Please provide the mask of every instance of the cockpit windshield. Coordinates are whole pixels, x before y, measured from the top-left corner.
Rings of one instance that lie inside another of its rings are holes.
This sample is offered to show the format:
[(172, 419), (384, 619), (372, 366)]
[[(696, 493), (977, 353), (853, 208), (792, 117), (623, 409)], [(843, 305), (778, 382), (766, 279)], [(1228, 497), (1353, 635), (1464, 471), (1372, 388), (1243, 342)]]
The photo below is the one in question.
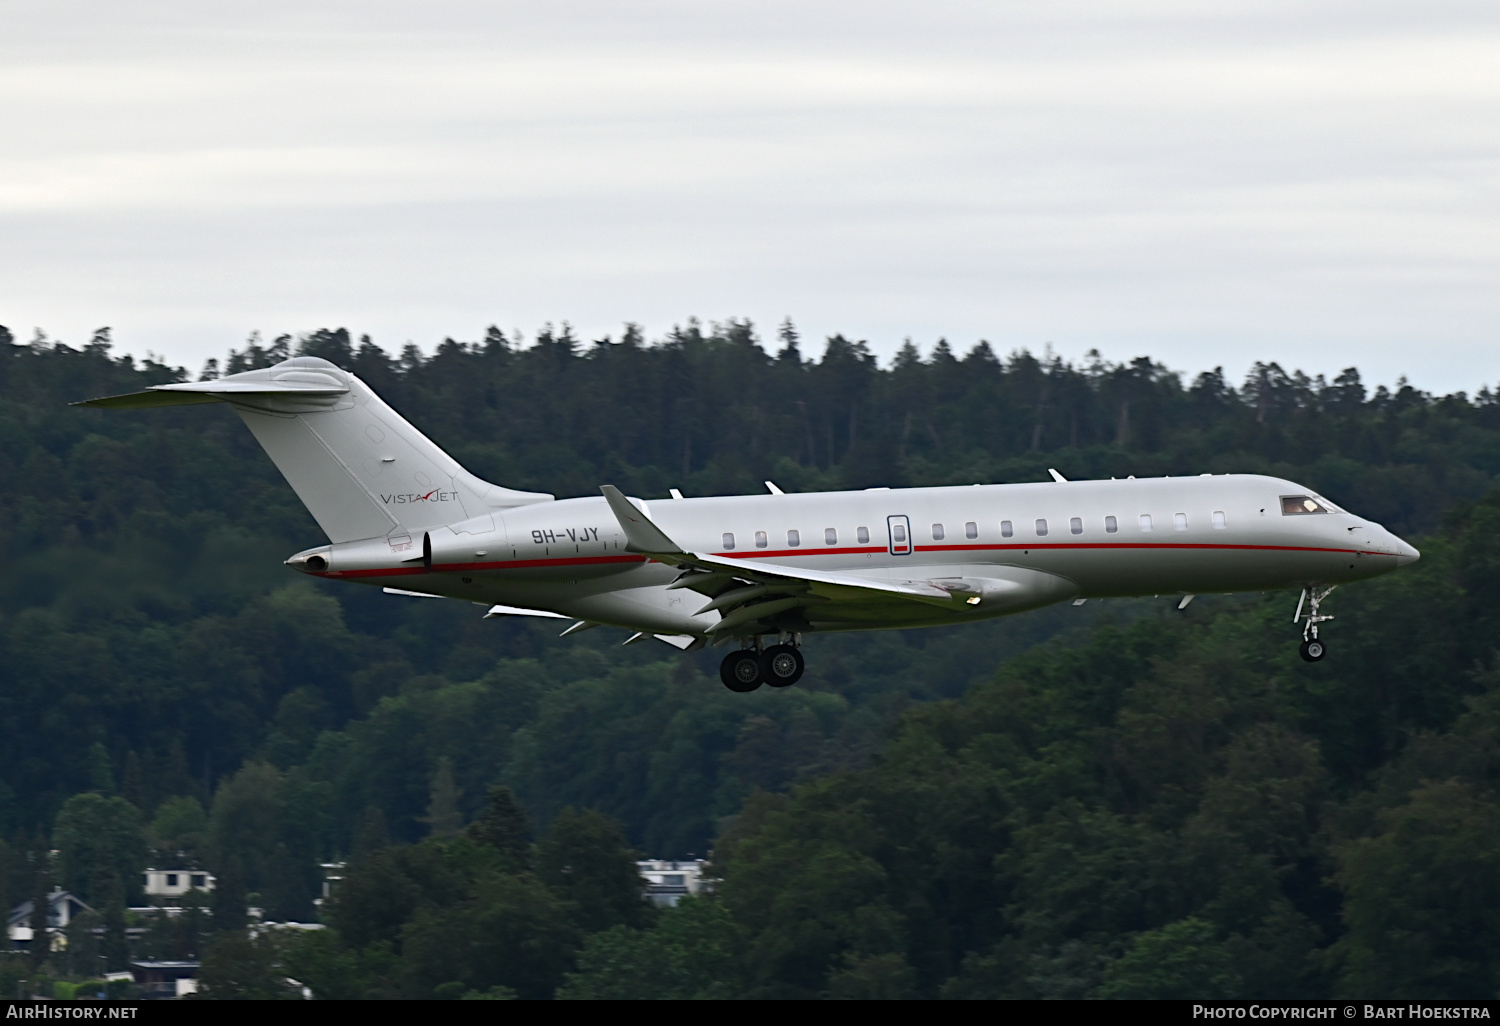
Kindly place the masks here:
[(1318, 497), (1307, 495), (1281, 496), (1282, 515), (1298, 515), (1321, 514), (1334, 512), (1338, 509), (1325, 500)]

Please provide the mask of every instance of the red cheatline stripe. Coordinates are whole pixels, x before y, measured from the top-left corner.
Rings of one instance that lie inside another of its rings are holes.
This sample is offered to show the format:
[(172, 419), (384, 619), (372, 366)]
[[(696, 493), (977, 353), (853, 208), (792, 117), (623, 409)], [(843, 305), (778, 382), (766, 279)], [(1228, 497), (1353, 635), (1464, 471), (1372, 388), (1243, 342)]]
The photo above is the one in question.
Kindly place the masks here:
[[(926, 545), (915, 546), (917, 552), (1076, 549), (1178, 549), (1325, 552), (1360, 554), (1360, 550), (1298, 546), (1252, 545), (1203, 543), (1023, 543), (1000, 544)], [(774, 558), (836, 554), (881, 553), (888, 551), (883, 547), (833, 549), (802, 548), (777, 550), (736, 551), (715, 553), (719, 557), (739, 559)], [(1394, 555), (1393, 553), (1365, 552), (1366, 555)]]
[[(1202, 543), (1023, 543), (992, 545), (931, 545), (917, 546), (918, 552), (935, 551), (1007, 550), (1056, 549), (1168, 549), (1324, 552), (1360, 554), (1360, 550), (1321, 547)], [(1369, 555), (1394, 555), (1394, 553), (1365, 552)]]

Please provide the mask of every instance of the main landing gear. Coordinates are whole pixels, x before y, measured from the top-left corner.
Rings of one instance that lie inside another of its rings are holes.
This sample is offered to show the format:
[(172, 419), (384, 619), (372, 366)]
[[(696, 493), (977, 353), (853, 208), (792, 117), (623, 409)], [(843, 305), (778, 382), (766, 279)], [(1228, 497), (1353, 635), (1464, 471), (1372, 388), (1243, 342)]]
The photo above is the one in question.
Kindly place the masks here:
[[(1322, 660), (1326, 654), (1326, 645), (1318, 636), (1318, 624), (1335, 618), (1330, 615), (1320, 615), (1319, 606), (1338, 585), (1330, 585), (1325, 587), (1311, 586), (1304, 588), (1293, 619), (1294, 623), (1304, 621), (1304, 640), (1298, 650), (1301, 658), (1309, 662), (1316, 662)], [(1304, 615), (1304, 605), (1308, 609)]]
[(738, 693), (747, 693), (755, 690), (764, 683), (774, 687), (786, 687), (796, 683), (804, 673), (805, 663), (793, 635), (793, 644), (780, 643), (761, 649), (757, 638), (755, 648), (747, 648), (732, 652), (723, 659), (720, 669), (721, 679), (727, 688)]

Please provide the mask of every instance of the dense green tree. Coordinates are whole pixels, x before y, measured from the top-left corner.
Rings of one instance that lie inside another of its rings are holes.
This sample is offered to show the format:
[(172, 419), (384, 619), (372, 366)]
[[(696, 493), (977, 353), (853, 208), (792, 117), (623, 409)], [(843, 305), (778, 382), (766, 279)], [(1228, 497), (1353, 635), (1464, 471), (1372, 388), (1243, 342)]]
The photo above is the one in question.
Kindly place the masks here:
[(427, 824), (431, 836), (438, 838), (450, 838), (457, 835), (463, 827), (463, 816), (460, 806), (462, 791), (455, 783), (452, 760), (445, 755), (438, 759), (430, 784), (430, 796), (423, 822)]
[(212, 1000), (236, 999), (271, 1000), (296, 1000), (302, 997), (299, 987), (292, 983), (286, 975), (280, 940), (275, 934), (269, 933), (254, 937), (241, 932), (222, 932), (208, 947), (203, 956), (197, 997)]
[(595, 810), (565, 808), (551, 824), (547, 837), (536, 846), (536, 872), (545, 885), (567, 904), (578, 927), (589, 934), (617, 925), (642, 926), (647, 922), (652, 906), (643, 898), (643, 885), (635, 862), (636, 854), (629, 848), (619, 823)]
[(473, 840), (491, 847), (502, 854), (517, 871), (529, 868), (530, 847), (528, 841), (530, 829), (525, 813), (516, 802), (511, 788), (498, 784), (487, 791), (487, 804), (482, 814), (468, 827), (468, 834)]
[(199, 800), (192, 796), (172, 796), (161, 803), (146, 831), (155, 856), (165, 866), (196, 868), (204, 856), (209, 832), (208, 816)]
[(1162, 1000), (1167, 999), (1187, 999), (1220, 1000), (1240, 995), (1240, 986), (1232, 952), (1223, 945), (1211, 924), (1198, 918), (1189, 918), (1137, 935), (1126, 952), (1108, 966), (1097, 995), (1102, 998)]
[(229, 854), (219, 866), (215, 887), (212, 897), (212, 925), (215, 932), (234, 933), (243, 930), (247, 920), (248, 897), (242, 863), (237, 855)]
[(1406, 998), (1487, 998), (1500, 988), (1500, 930), (1489, 911), (1500, 901), (1500, 810), (1493, 793), (1477, 793), (1470, 783), (1452, 779), (1418, 786), (1404, 805), (1379, 813), (1377, 833), (1347, 843), (1336, 850), (1339, 866), (1336, 878), (1345, 895), (1343, 914), (1349, 930), (1336, 948), (1345, 960), (1342, 987), (1351, 996)]
[(686, 897), (676, 907), (664, 910), (650, 927), (639, 931), (619, 924), (589, 937), (578, 956), (578, 971), (569, 974), (557, 994), (559, 998), (585, 1000), (632, 1000), (736, 998), (743, 993), (743, 936), (740, 928), (723, 903)]
[(439, 996), (439, 989), (451, 984), (446, 993), (454, 997), (499, 986), (514, 990), (521, 998), (549, 998), (569, 968), (581, 938), (571, 923), (570, 908), (530, 876), (491, 871), (479, 874), (467, 899), (450, 905), (421, 907), (402, 931), (403, 980), (409, 997)]
[(94, 791), (72, 796), (62, 807), (53, 828), (53, 841), (59, 852), (60, 885), (86, 902), (103, 906), (107, 896), (117, 894), (123, 901), (125, 894), (139, 892), (146, 861), (143, 826), (139, 811), (123, 798), (102, 796)]

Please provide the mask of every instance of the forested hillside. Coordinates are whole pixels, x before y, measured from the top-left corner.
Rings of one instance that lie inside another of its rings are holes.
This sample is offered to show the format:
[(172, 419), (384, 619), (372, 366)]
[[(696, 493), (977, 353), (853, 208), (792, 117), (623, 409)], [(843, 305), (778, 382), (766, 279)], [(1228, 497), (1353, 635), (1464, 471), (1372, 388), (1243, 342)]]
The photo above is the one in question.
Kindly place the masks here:
[[(209, 406), (125, 414), (67, 408), (69, 402), (185, 377), (178, 368), (113, 355), (106, 329), (80, 348), (0, 334), (0, 547), (0, 890), (13, 905), (55, 880), (107, 911), (130, 902), (146, 861), (205, 865), (279, 919), (312, 917), (318, 861), (354, 857), (346, 895), (323, 911), (335, 928), (286, 951), (240, 938), (226, 909), (213, 918), (222, 994), (279, 964), (326, 996), (510, 994), (525, 996), (983, 996), (1374, 993), (1487, 996), (1500, 989), (1500, 937), (1481, 912), (1500, 896), (1500, 814), (1495, 806), (1500, 568), (1486, 543), (1500, 526), (1500, 402), (1490, 390), (1437, 398), (1404, 386), (1367, 391), (1352, 368), (1331, 383), (1259, 364), (1243, 384), (1207, 372), (1190, 381), (1144, 358), (1122, 366), (937, 348), (879, 368), (864, 345), (834, 336), (813, 359), (788, 323), (767, 348), (743, 322), (645, 340), (631, 327), (618, 340), (578, 341), (565, 329), (390, 354), (341, 330), (250, 344), (200, 373), (231, 372), (307, 352), (349, 367), (477, 474), (512, 487), (585, 495), (607, 480), (637, 494), (754, 492), (769, 477), (787, 490), (1044, 479), (1047, 466), (1073, 477), (1260, 471), (1292, 477), (1417, 542), (1424, 560), (1394, 576), (1337, 592), (1330, 659), (1312, 666), (1295, 659), (1294, 595), (1201, 598), (1181, 614), (1164, 600), (1063, 607), (967, 628), (812, 639), (815, 668), (796, 689), (733, 696), (714, 680), (713, 656), (631, 646), (603, 630), (557, 641), (554, 626), (480, 620), (478, 608), (311, 582), (280, 566), (286, 555), (323, 540), (289, 489), (230, 411)], [(714, 851), (719, 897), (659, 915), (629, 902), (629, 847), (660, 858)], [(179, 936), (152, 935), (153, 951), (183, 954), (207, 944), (200, 921)], [(529, 964), (505, 944), (545, 951)]]

